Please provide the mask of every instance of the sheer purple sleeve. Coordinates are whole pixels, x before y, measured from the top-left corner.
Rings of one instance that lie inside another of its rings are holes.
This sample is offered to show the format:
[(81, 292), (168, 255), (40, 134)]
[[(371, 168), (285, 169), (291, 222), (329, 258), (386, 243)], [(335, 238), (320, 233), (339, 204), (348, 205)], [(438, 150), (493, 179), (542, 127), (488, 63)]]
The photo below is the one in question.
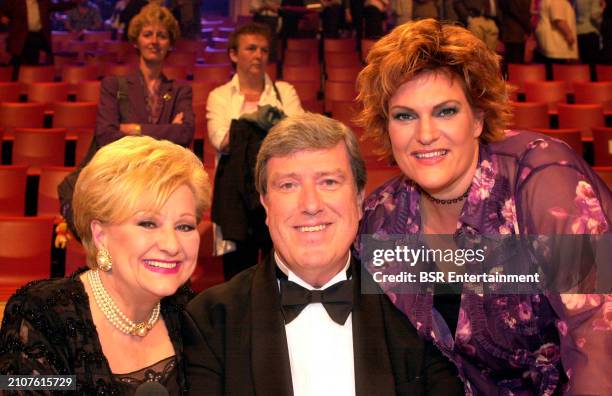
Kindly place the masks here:
[[(535, 164), (524, 168), (517, 176), (517, 212), (519, 223), (523, 225), (522, 234), (545, 236), (552, 243), (548, 245), (552, 254), (560, 258), (554, 262), (562, 267), (574, 265), (570, 272), (578, 272), (576, 268), (586, 264), (611, 265), (596, 261), (590, 245), (581, 243), (579, 235), (586, 240), (588, 235), (610, 234), (611, 200), (610, 190), (598, 179), (588, 167), (580, 161), (560, 161), (555, 165), (540, 167)], [(612, 357), (612, 294), (560, 294), (552, 291), (547, 294), (549, 301), (559, 318), (556, 323), (560, 339), (562, 364), (569, 379), (568, 395), (612, 395), (612, 379), (609, 362)], [(580, 280), (573, 290), (585, 290), (594, 281), (593, 277), (596, 272), (591, 269)], [(547, 156), (546, 149), (538, 153)]]

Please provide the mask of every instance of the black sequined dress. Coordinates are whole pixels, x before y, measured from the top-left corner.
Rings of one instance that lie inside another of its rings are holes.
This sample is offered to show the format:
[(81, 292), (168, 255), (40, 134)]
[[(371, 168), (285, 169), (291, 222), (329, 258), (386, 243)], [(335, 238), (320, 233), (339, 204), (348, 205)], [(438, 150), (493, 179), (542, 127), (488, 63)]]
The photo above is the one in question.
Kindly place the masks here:
[(89, 300), (79, 276), (86, 267), (67, 277), (32, 282), (18, 290), (7, 303), (0, 331), (0, 374), (29, 375), (35, 374), (54, 375), (76, 375), (77, 389), (73, 394), (84, 395), (131, 395), (143, 381), (157, 381), (164, 385), (172, 396), (186, 393), (185, 379), (182, 368), (182, 349), (180, 325), (180, 314), (193, 293), (187, 286), (180, 287), (175, 295), (162, 299), (161, 312), (176, 354), (133, 373), (119, 374), (112, 373), (102, 349), (89, 307)]

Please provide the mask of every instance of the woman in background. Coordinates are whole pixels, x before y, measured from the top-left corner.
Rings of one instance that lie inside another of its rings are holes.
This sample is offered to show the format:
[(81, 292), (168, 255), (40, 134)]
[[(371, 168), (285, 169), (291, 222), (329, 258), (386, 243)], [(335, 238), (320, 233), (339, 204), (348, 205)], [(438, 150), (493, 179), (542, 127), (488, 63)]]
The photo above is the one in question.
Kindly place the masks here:
[(196, 226), (210, 203), (210, 185), (201, 163), (192, 152), (173, 143), (142, 136), (123, 138), (100, 149), (78, 178), (73, 202), (76, 226), (86, 251), (88, 267), (75, 272), (72, 276), (32, 282), (20, 289), (7, 303), (0, 335), (0, 372), (5, 375), (76, 375), (76, 394), (85, 395), (114, 394), (134, 394), (137, 387), (146, 382), (157, 382), (174, 395), (186, 392), (181, 357), (182, 348), (179, 315), (192, 294), (186, 283), (195, 269), (200, 239)]
[[(361, 119), (367, 133), (381, 143), (383, 153), (398, 164), (404, 174), (380, 186), (365, 202), (360, 234), (382, 239), (393, 234), (422, 236), (427, 239), (434, 235), (453, 235), (451, 242), (462, 248), (472, 240), (503, 235), (611, 234), (612, 194), (586, 163), (566, 144), (546, 136), (524, 131), (506, 131), (511, 115), (506, 84), (501, 78), (499, 57), (466, 29), (428, 19), (400, 26), (375, 44), (369, 53), (366, 67), (358, 77), (359, 99), (365, 107)], [(460, 294), (448, 294), (439, 283), (417, 293), (398, 293), (387, 285), (385, 290), (397, 307), (404, 312), (425, 339), (433, 341), (457, 366), (468, 395), (529, 395), (576, 394), (603, 395), (612, 393), (609, 370), (612, 329), (612, 296), (597, 294), (482, 294), (470, 284), (459, 284)], [(357, 245), (364, 260), (363, 243)]]
[(143, 7), (138, 15), (131, 20), (128, 30), (129, 40), (139, 52), (139, 62), (137, 70), (124, 77), (107, 77), (102, 81), (95, 135), (96, 145), (100, 147), (127, 135), (146, 135), (161, 139), (166, 139), (185, 147), (192, 143), (194, 131), (194, 117), (192, 107), (192, 91), (190, 86), (166, 78), (162, 71), (163, 65), (171, 47), (176, 41), (180, 34), (178, 23), (169, 10), (154, 3)]

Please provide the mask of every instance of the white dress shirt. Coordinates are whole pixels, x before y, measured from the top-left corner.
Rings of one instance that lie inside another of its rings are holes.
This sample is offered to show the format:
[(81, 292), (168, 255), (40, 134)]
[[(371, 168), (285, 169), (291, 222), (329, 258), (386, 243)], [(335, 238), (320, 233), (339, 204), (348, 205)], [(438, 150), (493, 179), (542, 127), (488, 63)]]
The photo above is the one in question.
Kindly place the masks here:
[[(332, 320), (321, 303), (311, 303), (305, 307), (295, 319), (285, 326), (290, 363), (294, 396), (342, 396), (355, 395), (354, 352), (353, 347), (352, 314), (350, 314), (344, 325), (340, 325)], [(316, 289), (294, 274), (274, 252), (277, 266), (288, 276), (288, 280), (310, 290)], [(319, 289), (324, 289), (334, 284), (347, 279), (346, 272), (350, 263), (350, 253), (346, 266), (328, 282)]]

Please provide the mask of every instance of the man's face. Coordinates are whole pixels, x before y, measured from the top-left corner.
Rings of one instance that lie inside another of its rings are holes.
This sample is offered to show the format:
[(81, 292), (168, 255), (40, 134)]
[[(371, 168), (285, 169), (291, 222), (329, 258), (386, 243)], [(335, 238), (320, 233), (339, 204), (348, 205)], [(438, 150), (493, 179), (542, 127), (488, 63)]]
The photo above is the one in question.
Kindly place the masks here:
[(265, 36), (254, 34), (244, 34), (238, 37), (238, 48), (235, 50), (230, 50), (230, 58), (236, 65), (236, 70), (239, 76), (244, 77), (259, 77), (263, 78), (269, 58), (269, 43)]
[(332, 148), (324, 149), (303, 150), (284, 157), (272, 157), (267, 164), (267, 193), (261, 196), (261, 201), (267, 212), (267, 222), (276, 252), (287, 266), (301, 278), (314, 286), (321, 286), (344, 268), (350, 247), (357, 233), (358, 225), (362, 215), (361, 208), (363, 194), (357, 191), (345, 143), (341, 142)]

